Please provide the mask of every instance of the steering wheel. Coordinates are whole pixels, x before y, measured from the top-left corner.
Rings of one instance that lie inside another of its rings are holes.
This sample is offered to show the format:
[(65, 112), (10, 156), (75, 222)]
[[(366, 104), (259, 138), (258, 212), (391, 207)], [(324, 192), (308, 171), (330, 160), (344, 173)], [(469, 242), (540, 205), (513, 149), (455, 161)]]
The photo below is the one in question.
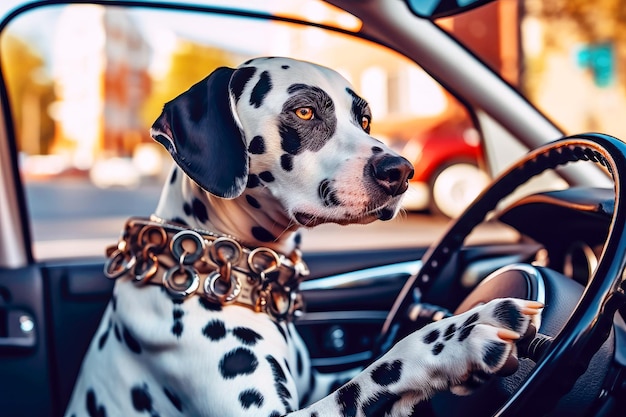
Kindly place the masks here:
[[(465, 397), (445, 397), (447, 402), (458, 405), (465, 415), (493, 414), (503, 416), (543, 414), (557, 406), (557, 402), (570, 391), (580, 377), (602, 368), (602, 373), (587, 379), (601, 383), (613, 355), (612, 351), (599, 354), (601, 363), (585, 373), (592, 358), (599, 349), (612, 349), (613, 344), (604, 342), (611, 336), (615, 311), (626, 303), (626, 279), (623, 275), (626, 264), (626, 207), (622, 207), (624, 187), (626, 183), (626, 144), (612, 137), (598, 134), (586, 134), (559, 139), (532, 151), (502, 174), (451, 224), (443, 237), (424, 254), (420, 271), (408, 279), (395, 301), (382, 328), (374, 353), (378, 354), (394, 343), (397, 335), (406, 334), (407, 317), (416, 288), (426, 295), (429, 287), (440, 277), (445, 266), (459, 252), (463, 242), (470, 233), (501, 200), (530, 179), (549, 169), (553, 169), (570, 162), (591, 161), (599, 165), (613, 177), (615, 189), (615, 206), (607, 238), (597, 266), (585, 288), (560, 274), (545, 268), (536, 268), (528, 264), (513, 266), (495, 272), (461, 303), (461, 310), (492, 298), (501, 297), (545, 298), (540, 332), (554, 335), (554, 339), (536, 363), (525, 364), (510, 378), (492, 378), (502, 396), (483, 393), (477, 401), (462, 402)], [(453, 414), (454, 406), (446, 406), (446, 414)], [(476, 404), (481, 404), (479, 412), (470, 412)]]

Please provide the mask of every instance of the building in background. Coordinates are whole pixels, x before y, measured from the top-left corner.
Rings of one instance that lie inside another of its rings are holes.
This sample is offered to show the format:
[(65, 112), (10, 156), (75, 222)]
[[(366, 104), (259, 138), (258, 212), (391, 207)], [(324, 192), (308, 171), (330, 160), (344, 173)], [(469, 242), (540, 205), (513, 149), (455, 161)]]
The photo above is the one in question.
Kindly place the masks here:
[(150, 93), (151, 80), (148, 73), (151, 51), (149, 45), (130, 16), (124, 9), (94, 6), (67, 6), (57, 21), (57, 27), (52, 54), (52, 73), (58, 100), (51, 109), (56, 125), (51, 152), (69, 157), (74, 167), (87, 170), (95, 163), (95, 155), (130, 156), (136, 144), (149, 139), (140, 117), (141, 105)]

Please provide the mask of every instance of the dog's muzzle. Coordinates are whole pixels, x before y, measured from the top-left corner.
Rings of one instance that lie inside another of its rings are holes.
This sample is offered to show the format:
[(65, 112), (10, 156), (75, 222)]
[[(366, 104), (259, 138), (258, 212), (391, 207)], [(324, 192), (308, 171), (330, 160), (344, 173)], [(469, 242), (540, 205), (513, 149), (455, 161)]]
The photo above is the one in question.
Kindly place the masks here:
[(117, 244), (106, 249), (108, 258), (104, 268), (105, 276), (111, 279), (127, 278), (140, 286), (150, 284), (163, 285), (172, 300), (182, 300), (197, 295), (209, 302), (221, 305), (238, 304), (258, 312), (264, 312), (277, 321), (292, 320), (303, 308), (299, 287), (302, 278), (308, 275), (308, 269), (297, 249), (289, 256), (282, 255), (269, 248), (259, 247), (252, 249), (245, 247), (230, 236), (222, 236), (206, 231), (169, 224), (153, 216), (149, 219), (137, 218), (129, 219)]

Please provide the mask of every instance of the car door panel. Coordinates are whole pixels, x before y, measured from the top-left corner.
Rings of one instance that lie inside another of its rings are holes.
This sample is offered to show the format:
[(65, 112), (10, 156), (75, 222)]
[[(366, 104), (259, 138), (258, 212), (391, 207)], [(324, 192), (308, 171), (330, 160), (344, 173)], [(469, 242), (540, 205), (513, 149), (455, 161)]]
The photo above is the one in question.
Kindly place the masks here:
[(50, 342), (55, 353), (50, 362), (56, 376), (56, 394), (60, 400), (60, 407), (64, 408), (73, 388), (74, 382), (79, 370), (82, 359), (96, 330), (102, 315), (111, 295), (114, 283), (103, 275), (103, 261), (95, 261), (69, 265), (60, 264), (43, 267), (48, 289), (47, 294), (49, 307), (48, 311), (51, 328)]
[(53, 398), (49, 390), (51, 378), (49, 362), (49, 348), (47, 326), (49, 318), (46, 313), (44, 300), (46, 288), (39, 269), (34, 266), (16, 269), (0, 269), (0, 374), (2, 378), (0, 385), (0, 411), (1, 415), (30, 417), (41, 415), (42, 410), (52, 409)]

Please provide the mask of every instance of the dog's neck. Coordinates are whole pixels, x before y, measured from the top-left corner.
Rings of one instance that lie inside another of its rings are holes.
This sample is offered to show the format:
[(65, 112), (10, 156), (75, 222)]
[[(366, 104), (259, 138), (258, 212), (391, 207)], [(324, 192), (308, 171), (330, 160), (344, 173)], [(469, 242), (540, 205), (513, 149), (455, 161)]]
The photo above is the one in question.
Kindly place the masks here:
[[(217, 197), (205, 191), (179, 169), (175, 168), (163, 190), (156, 210), (154, 214), (164, 220), (186, 224), (187, 226), (233, 237), (245, 245), (251, 247), (265, 246), (284, 254), (290, 254), (298, 245), (297, 231), (298, 226), (289, 220), (282, 207), (270, 194), (268, 190), (260, 188), (255, 189), (254, 195), (247, 191), (242, 195), (233, 199), (226, 199)], [(257, 204), (261, 205), (261, 209), (253, 207)]]

